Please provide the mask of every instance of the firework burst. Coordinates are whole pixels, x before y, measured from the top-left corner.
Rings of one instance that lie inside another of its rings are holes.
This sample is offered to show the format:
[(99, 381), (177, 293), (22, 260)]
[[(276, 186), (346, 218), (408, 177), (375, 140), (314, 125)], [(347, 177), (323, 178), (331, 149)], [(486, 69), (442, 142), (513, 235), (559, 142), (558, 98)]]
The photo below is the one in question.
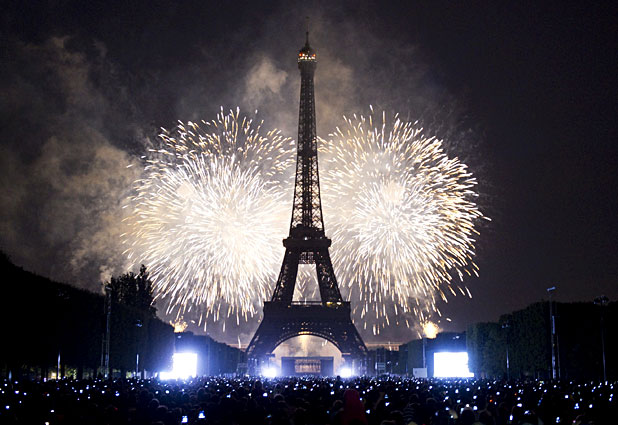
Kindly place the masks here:
[(381, 122), (374, 123), (373, 111), (369, 117), (360, 116), (345, 120), (344, 128), (338, 128), (321, 146), (324, 215), (328, 231), (333, 239), (333, 259), (341, 284), (355, 306), (355, 320), (366, 328), (371, 325), (374, 335), (393, 318), (397, 321), (412, 314), (424, 322), (436, 309), (437, 298), (446, 299), (446, 291), (471, 295), (465, 286), (454, 283), (453, 276), (463, 279), (464, 274), (477, 274), (477, 268), (472, 259), (474, 252), (475, 222), (483, 216), (474, 201), (476, 181), (463, 163), (456, 158), (450, 158), (444, 153), (441, 139), (423, 136), (422, 129), (395, 116), (390, 125), (383, 113)]
[(252, 315), (267, 296), (276, 274), (281, 254), (281, 237), (285, 233), (289, 210), (284, 195), (290, 191), (284, 177), (294, 162), (294, 143), (274, 130), (261, 135), (261, 125), (240, 116), (238, 109), (225, 114), (222, 110), (213, 121), (179, 123), (173, 132), (164, 131), (159, 137), (163, 147), (151, 151), (146, 159), (145, 176), (136, 182), (136, 193), (130, 201), (133, 212), (127, 220), (131, 231), (124, 235), (128, 257), (149, 265), (157, 297), (165, 302), (168, 314), (175, 313), (177, 318), (193, 310), (204, 324), (210, 316), (214, 319)]
[[(144, 178), (136, 182), (136, 194), (131, 200), (132, 214), (127, 220), (131, 231), (124, 236), (129, 257), (150, 265), (157, 295), (178, 318), (190, 312), (205, 323), (208, 318), (246, 318), (260, 310), (263, 301), (270, 297), (283, 254), (281, 240), (288, 230), (295, 152), (294, 142), (274, 130), (261, 135), (261, 125), (240, 116), (238, 110), (225, 114), (221, 112), (214, 121), (180, 123), (174, 131), (161, 134), (162, 149), (150, 150)], [(466, 287), (453, 280), (477, 272), (473, 262), (475, 222), (484, 217), (474, 202), (476, 181), (463, 163), (444, 154), (441, 140), (424, 136), (420, 128), (395, 116), (390, 125), (383, 113), (381, 123), (374, 123), (373, 113), (366, 118), (354, 116), (320, 145), (323, 203), (327, 234), (333, 238), (332, 254), (340, 286), (355, 307), (353, 318), (356, 324), (377, 334), (384, 325), (416, 317), (419, 323), (428, 322), (439, 298), (446, 300), (446, 292), (470, 295)], [(299, 270), (296, 298), (315, 298), (317, 291), (314, 272)]]

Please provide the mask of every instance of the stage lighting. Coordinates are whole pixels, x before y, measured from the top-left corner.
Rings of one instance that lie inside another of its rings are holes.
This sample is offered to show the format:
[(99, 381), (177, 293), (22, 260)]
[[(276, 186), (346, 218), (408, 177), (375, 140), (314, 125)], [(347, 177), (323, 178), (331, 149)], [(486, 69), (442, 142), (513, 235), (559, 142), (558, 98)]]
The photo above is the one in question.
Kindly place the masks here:
[(173, 368), (171, 372), (160, 372), (158, 377), (162, 380), (177, 379), (186, 379), (197, 376), (197, 353), (183, 352), (185, 353), (174, 353), (172, 358), (173, 362)]
[(449, 378), (458, 377), (465, 378), (474, 377), (474, 374), (469, 371), (468, 364), (468, 352), (436, 352), (434, 355), (434, 377), (439, 378)]
[(262, 370), (262, 376), (266, 378), (275, 378), (277, 375), (277, 370), (275, 367), (271, 366), (270, 366), (263, 369)]
[(348, 367), (342, 367), (339, 372), (339, 375), (343, 378), (350, 378), (352, 375), (352, 369)]

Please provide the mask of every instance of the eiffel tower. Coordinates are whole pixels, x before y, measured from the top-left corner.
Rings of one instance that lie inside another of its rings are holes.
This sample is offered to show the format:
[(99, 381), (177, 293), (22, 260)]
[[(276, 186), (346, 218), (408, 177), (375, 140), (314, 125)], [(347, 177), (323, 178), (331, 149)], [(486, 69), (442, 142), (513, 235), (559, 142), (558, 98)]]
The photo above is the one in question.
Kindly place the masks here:
[[(314, 335), (328, 340), (340, 350), (347, 365), (356, 361), (360, 366), (357, 371), (362, 372), (367, 349), (351, 319), (350, 302), (343, 301), (336, 279), (328, 250), (332, 241), (325, 236), (320, 196), (314, 89), (314, 75), (317, 63), (315, 51), (309, 46), (309, 34), (307, 30), (305, 46), (299, 51), (298, 62), (301, 78), (296, 174), (292, 216), (289, 236), (282, 242), (286, 249), (280, 273), (271, 300), (264, 303), (263, 318), (247, 349), (250, 373), (259, 373), (260, 364), (266, 361), (277, 346), (286, 340), (299, 335)], [(321, 301), (292, 302), (299, 264), (315, 264)]]

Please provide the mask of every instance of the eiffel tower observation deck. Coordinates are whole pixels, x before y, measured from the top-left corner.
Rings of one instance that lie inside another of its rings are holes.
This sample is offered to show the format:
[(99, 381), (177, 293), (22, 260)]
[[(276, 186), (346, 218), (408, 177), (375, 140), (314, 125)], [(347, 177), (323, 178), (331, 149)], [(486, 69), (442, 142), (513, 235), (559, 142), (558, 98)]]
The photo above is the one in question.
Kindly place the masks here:
[[(330, 341), (341, 351), (347, 367), (354, 367), (357, 373), (362, 371), (367, 349), (351, 319), (350, 303), (342, 299), (329, 254), (330, 240), (325, 234), (320, 196), (316, 123), (316, 111), (314, 91), (314, 75), (317, 64), (316, 52), (309, 44), (309, 32), (305, 44), (298, 54), (298, 63), (301, 79), (295, 185), (292, 214), (289, 236), (283, 240), (285, 251), (282, 267), (271, 300), (264, 303), (263, 318), (247, 349), (250, 373), (259, 373), (259, 369), (279, 344), (293, 337), (303, 335), (314, 335)], [(321, 301), (292, 302), (299, 264), (315, 264)]]

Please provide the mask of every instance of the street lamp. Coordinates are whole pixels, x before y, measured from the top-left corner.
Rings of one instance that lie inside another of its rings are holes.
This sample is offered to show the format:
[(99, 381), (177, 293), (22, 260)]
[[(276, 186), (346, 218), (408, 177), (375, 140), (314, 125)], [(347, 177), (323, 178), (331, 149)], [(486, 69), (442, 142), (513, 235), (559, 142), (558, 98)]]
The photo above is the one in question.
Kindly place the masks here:
[(604, 295), (594, 298), (594, 304), (601, 306), (600, 319), (601, 346), (602, 350), (603, 379), (605, 383), (606, 379), (607, 381), (606, 374), (606, 359), (605, 355), (604, 332), (604, 308), (609, 302), (608, 297)]
[(104, 286), (105, 294), (104, 306), (105, 322), (105, 331), (102, 342), (101, 359), (101, 371), (105, 379), (109, 379), (110, 367), (109, 369), (110, 346), (111, 317), (112, 309), (112, 302), (113, 288), (109, 283)]
[(546, 289), (549, 295), (549, 304), (550, 326), (550, 334), (551, 356), (552, 379), (557, 379), (556, 356), (556, 346), (555, 339), (556, 332), (554, 310), (553, 312), (552, 294), (556, 289), (556, 285)]
[(140, 328), (142, 328), (143, 324), (141, 319), (137, 319), (135, 323), (136, 329), (136, 359), (135, 376), (136, 378), (140, 378), (140, 371), (139, 352), (139, 340)]
[(502, 324), (502, 329), (504, 329), (506, 333), (506, 363), (507, 381), (510, 381), (510, 374), (509, 353), (509, 332), (510, 324), (508, 321)]

